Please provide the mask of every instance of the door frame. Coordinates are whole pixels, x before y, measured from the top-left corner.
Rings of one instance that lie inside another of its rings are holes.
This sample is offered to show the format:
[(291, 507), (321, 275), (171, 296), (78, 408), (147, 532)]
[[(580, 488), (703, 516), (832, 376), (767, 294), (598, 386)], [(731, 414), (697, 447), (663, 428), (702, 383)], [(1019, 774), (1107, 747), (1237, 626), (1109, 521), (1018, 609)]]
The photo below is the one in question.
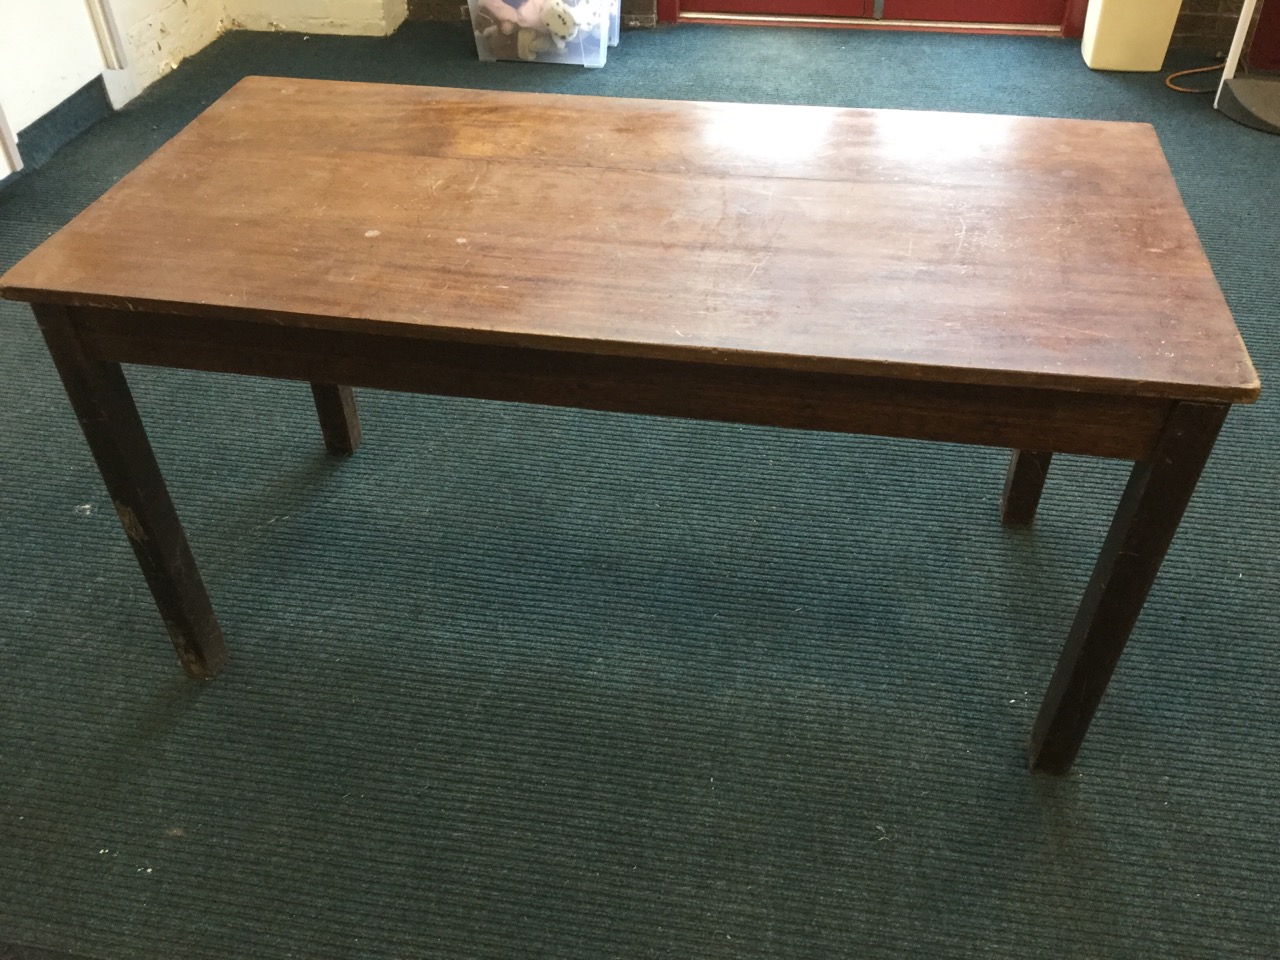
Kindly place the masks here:
[(0, 104), (0, 151), (5, 157), (10, 168), (10, 173), (15, 173), (23, 169), (23, 161), (19, 151), (16, 138), (6, 118), (2, 104)]
[[(976, 24), (971, 27), (955, 24), (933, 25), (923, 22), (909, 24), (871, 20), (822, 18), (782, 17), (734, 17), (730, 15), (715, 15), (714, 19), (723, 22), (756, 23), (763, 25), (785, 25), (823, 26), (858, 29), (884, 29), (959, 32), (994, 32), (1043, 34), (1045, 30), (1026, 30), (1008, 29), (999, 32)], [(1078, 38), (1082, 36), (1088, 0), (1067, 0), (1063, 20), (1060, 26), (1061, 36), (1068, 38)], [(680, 0), (655, 0), (658, 23), (676, 23), (681, 20)]]

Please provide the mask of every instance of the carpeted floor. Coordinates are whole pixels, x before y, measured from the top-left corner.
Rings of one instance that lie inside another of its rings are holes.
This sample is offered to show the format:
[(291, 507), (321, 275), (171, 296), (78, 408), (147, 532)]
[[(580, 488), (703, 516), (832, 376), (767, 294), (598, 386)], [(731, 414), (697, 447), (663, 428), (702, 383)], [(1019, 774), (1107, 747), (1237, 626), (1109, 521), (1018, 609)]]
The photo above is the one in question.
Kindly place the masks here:
[(1268, 386), (1280, 367), (1280, 142), (1212, 114), (1207, 99), (1166, 92), (1157, 76), (1091, 74), (1067, 41), (911, 34), (681, 27), (626, 35), (604, 71), (479, 62), (462, 26), (412, 25), (386, 40), (230, 34), (0, 195), (0, 267), (7, 267), (130, 169), (241, 76), (256, 73), (637, 96), (899, 107), (1152, 121), (1265, 383), (1261, 402), (1234, 412), (1073, 774), (1058, 781), (1027, 774), (1021, 747), (1126, 472), (1122, 464), (1061, 457), (1033, 532), (1006, 532), (996, 520), (1003, 452), (363, 392), (364, 448), (345, 464), (324, 457), (305, 385), (133, 369), (134, 389), (233, 650), (233, 664), (211, 685), (183, 679), (26, 307), (0, 304), (0, 941), (99, 958), (1266, 957), (1280, 955), (1280, 583), (1277, 399)]

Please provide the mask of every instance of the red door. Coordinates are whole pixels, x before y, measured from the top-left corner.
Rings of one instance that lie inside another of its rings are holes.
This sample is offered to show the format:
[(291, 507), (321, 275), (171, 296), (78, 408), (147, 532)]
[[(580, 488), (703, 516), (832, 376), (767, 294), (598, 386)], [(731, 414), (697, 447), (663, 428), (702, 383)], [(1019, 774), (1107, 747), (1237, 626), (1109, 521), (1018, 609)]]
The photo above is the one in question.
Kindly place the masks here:
[(1047, 25), (1060, 26), (1064, 21), (1067, 0), (883, 0), (883, 19), (915, 21), (946, 21), (962, 23), (997, 23), (1027, 25)]
[[(928, 22), (993, 23), (1023, 25), (1064, 25), (1064, 14), (1069, 2), (1080, 8), (1080, 19), (1083, 20), (1083, 3), (1078, 0), (659, 0), (659, 17), (663, 20), (675, 20), (680, 12), (789, 16), (813, 16), (855, 19)], [(1067, 35), (1079, 35), (1078, 29)]]
[(1261, 14), (1258, 16), (1252, 40), (1246, 56), (1249, 67), (1255, 70), (1280, 70), (1280, 3), (1273, 2), (1264, 5)]
[(679, 12), (771, 15), (776, 16), (815, 16), (849, 18), (870, 18), (873, 14), (874, 0), (679, 0)]

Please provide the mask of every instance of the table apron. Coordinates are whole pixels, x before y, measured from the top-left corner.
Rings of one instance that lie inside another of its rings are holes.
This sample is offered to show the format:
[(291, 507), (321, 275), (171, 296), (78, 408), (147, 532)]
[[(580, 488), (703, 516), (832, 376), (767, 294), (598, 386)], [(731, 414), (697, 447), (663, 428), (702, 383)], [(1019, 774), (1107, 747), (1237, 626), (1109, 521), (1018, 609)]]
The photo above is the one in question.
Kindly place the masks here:
[(278, 325), (262, 321), (219, 319), (82, 307), (68, 310), (88, 356), (100, 360), (289, 379), (400, 391), (629, 413), (994, 446), (1140, 460), (1150, 458), (1174, 401), (1158, 398), (873, 377), (713, 362), (638, 357)]

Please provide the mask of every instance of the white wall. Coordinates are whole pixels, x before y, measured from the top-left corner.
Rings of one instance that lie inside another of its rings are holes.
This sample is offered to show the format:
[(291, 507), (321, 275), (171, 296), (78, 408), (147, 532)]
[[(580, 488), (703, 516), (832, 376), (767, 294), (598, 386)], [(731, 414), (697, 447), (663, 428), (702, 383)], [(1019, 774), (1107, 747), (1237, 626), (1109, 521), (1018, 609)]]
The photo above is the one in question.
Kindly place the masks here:
[(112, 96), (113, 106), (117, 106), (176, 67), (183, 59), (197, 52), (217, 37), (224, 28), (224, 0), (110, 0), (119, 32), (124, 42), (127, 63), (124, 71), (112, 71), (126, 76), (106, 76), (108, 89)]
[(408, 0), (383, 0), (384, 14), (385, 35), (391, 34), (402, 25), (407, 18)]
[(18, 133), (102, 72), (103, 60), (91, 17), (83, 0), (40, 0), (36, 2), (0, 0), (0, 101), (11, 129)]
[[(90, 81), (102, 74), (112, 105), (118, 108), (220, 35), (225, 29), (280, 30), (320, 33), (387, 35), (399, 27), (407, 15), (407, 0), (106, 0), (123, 48), (124, 68), (106, 70), (102, 46), (111, 42), (99, 38), (87, 0), (0, 0), (0, 104), (15, 135)], [(0, 148), (0, 177), (12, 171), (12, 165)]]
[(223, 0), (118, 0), (108, 4), (123, 42), (124, 70), (105, 70), (103, 48), (86, 0), (0, 0), (0, 103), (15, 135), (95, 78), (103, 74), (113, 105), (118, 107), (218, 36), (222, 29)]
[[(105, 80), (114, 106), (118, 107), (219, 36), (226, 29), (281, 30), (320, 33), (387, 35), (397, 29), (407, 16), (407, 0), (109, 0), (126, 49), (127, 65), (124, 71), (109, 71)], [(55, 0), (59, 3), (84, 3), (84, 0)], [(15, 0), (0, 0), (0, 7), (6, 7)], [(39, 0), (40, 5), (52, 0)]]
[(408, 0), (225, 0), (225, 13), (228, 27), (234, 29), (293, 31), (307, 33), (326, 33), (380, 35), (389, 35), (405, 20)]

